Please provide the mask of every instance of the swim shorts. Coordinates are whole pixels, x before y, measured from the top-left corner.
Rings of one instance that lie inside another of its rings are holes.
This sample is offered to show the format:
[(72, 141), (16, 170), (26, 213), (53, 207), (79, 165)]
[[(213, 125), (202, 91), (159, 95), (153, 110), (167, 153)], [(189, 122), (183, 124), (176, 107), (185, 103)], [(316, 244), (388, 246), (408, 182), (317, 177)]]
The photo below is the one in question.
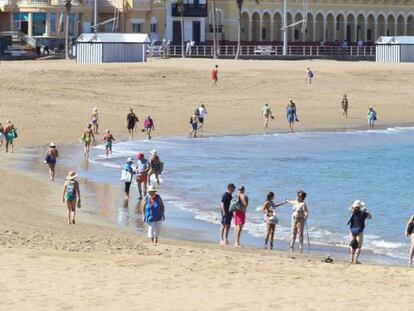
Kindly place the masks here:
[(233, 215), (230, 213), (222, 213), (221, 224), (224, 225), (231, 225), (231, 223)]

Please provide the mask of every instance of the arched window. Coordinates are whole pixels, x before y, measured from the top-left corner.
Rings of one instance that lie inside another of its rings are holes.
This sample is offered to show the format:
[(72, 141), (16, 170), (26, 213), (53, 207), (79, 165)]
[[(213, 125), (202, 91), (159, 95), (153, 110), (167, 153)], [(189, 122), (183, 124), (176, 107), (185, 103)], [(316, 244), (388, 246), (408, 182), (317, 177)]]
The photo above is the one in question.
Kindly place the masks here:
[(151, 31), (149, 32), (153, 33), (157, 33), (158, 31), (158, 21), (156, 17), (154, 15), (151, 19)]

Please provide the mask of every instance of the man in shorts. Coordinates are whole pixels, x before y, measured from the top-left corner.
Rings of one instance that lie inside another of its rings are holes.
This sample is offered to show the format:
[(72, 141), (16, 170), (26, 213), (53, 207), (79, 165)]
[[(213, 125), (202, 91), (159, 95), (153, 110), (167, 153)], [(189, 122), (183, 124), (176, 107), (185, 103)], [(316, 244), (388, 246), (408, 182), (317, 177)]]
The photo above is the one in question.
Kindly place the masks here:
[(136, 169), (136, 179), (138, 187), (139, 195), (139, 199), (141, 200), (143, 196), (142, 195), (143, 193), (145, 197), (147, 193), (147, 190), (148, 172), (150, 168), (149, 161), (147, 160), (142, 152), (138, 153), (138, 159)]
[(221, 227), (220, 231), (221, 239), (220, 244), (223, 245), (227, 245), (229, 244), (228, 237), (232, 219), (232, 214), (229, 210), (231, 201), (233, 197), (232, 194), (234, 193), (235, 189), (235, 185), (231, 183), (227, 185), (227, 190), (223, 195), (221, 201), (221, 207), (220, 207), (222, 219), (221, 217)]
[(130, 109), (130, 114), (129, 112), (126, 119), (126, 123), (128, 131), (130, 136), (130, 140), (133, 140), (133, 134), (136, 127), (136, 125), (139, 121), (138, 117), (136, 115), (133, 111), (133, 109)]

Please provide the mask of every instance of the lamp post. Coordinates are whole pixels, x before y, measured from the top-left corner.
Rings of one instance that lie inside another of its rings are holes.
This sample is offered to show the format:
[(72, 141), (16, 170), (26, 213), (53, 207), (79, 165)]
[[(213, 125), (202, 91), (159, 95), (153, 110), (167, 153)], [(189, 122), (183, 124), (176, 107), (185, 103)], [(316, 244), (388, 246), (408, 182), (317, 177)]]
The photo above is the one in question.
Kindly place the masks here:
[(184, 36), (184, 17), (185, 5), (184, 0), (175, 0), (175, 3), (177, 7), (177, 10), (180, 15), (181, 34), (181, 47), (182, 55), (183, 59), (185, 57)]
[(69, 60), (69, 16), (71, 11), (72, 5), (71, 0), (66, 0), (65, 3), (66, 14), (65, 31), (65, 59), (68, 60)]

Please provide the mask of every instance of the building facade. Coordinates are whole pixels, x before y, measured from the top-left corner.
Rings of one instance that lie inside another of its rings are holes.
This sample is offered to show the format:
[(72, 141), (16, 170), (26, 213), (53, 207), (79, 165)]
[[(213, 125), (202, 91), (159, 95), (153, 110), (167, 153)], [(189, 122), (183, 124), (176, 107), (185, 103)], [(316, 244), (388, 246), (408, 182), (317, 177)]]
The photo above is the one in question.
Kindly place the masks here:
[[(65, 0), (0, 0), (0, 31), (20, 31), (32, 37), (41, 37), (62, 38), (64, 35)], [(98, 31), (109, 32), (122, 32), (151, 33), (153, 37), (163, 37), (165, 30), (165, 4), (156, 2), (149, 0), (98, 0)], [(94, 0), (73, 0), (71, 12), (69, 20), (69, 31), (70, 35), (76, 37), (82, 33), (88, 33), (93, 31), (94, 15)]]
[[(307, 43), (345, 41), (352, 43), (361, 40), (372, 44), (379, 36), (414, 35), (414, 0), (351, 0), (347, 1), (341, 0), (288, 0), (287, 21), (288, 25), (304, 20), (304, 26), (300, 23), (288, 29), (288, 42), (300, 44)], [(280, 43), (283, 39), (283, 0), (260, 0), (259, 5), (253, 0), (245, 0), (241, 17), (241, 40), (246, 44), (253, 43)], [(217, 28), (219, 32), (219, 38), (224, 42), (237, 42), (239, 12), (235, 1), (216, 0), (216, 12)], [(213, 28), (212, 23), (213, 12), (210, 5), (208, 18), (207, 37), (211, 41)]]

